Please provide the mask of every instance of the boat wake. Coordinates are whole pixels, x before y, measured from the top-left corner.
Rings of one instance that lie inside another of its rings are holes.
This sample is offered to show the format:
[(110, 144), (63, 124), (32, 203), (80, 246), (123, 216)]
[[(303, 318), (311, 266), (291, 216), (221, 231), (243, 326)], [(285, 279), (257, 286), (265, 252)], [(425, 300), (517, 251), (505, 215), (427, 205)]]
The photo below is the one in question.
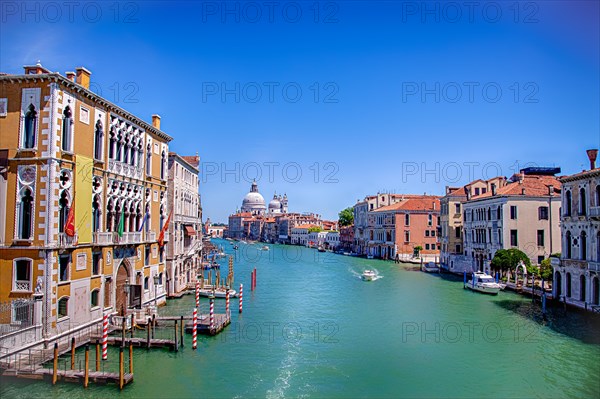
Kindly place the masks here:
[[(348, 269), (348, 270), (353, 276), (354, 277), (360, 280), (362, 280), (362, 272), (358, 272), (355, 270), (351, 268)], [(374, 268), (373, 268), (369, 270), (373, 270), (375, 272), (375, 276), (373, 277), (372, 281), (375, 281), (383, 278), (384, 276), (380, 274), (378, 270)]]

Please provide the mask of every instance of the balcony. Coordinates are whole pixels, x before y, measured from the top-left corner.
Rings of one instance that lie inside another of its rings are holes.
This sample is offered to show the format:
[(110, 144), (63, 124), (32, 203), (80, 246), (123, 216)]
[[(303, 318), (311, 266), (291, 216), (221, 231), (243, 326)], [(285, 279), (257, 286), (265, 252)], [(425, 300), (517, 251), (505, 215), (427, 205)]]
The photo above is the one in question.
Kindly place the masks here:
[(27, 280), (26, 281), (22, 281), (16, 280), (14, 283), (14, 287), (13, 291), (26, 292), (30, 292), (31, 290), (31, 282)]
[(144, 240), (147, 242), (155, 242), (157, 238), (156, 236), (156, 232), (152, 231), (147, 231), (145, 234), (146, 239)]
[(76, 245), (78, 240), (77, 234), (73, 235), (75, 236), (70, 236), (65, 233), (59, 233), (58, 236), (58, 246), (61, 247), (70, 247)]
[(93, 244), (98, 245), (109, 245), (113, 243), (113, 233), (111, 232), (94, 232), (93, 235)]
[(588, 264), (588, 270), (593, 271), (600, 272), (600, 262), (595, 262), (589, 261)]
[(600, 219), (600, 206), (592, 206), (594, 207), (590, 207), (590, 211), (589, 214), (590, 218), (592, 218), (598, 220)]
[(125, 232), (120, 238), (117, 233), (114, 236), (114, 243), (117, 244), (134, 244), (141, 243), (142, 241), (142, 233), (140, 232)]

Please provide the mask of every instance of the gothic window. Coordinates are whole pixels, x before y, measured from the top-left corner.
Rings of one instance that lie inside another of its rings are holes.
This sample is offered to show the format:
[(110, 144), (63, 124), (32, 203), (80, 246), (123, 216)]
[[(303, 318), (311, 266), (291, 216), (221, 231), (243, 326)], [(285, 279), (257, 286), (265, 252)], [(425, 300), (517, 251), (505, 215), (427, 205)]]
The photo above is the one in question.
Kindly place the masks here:
[(166, 158), (164, 150), (161, 155), (160, 174), (160, 178), (164, 180), (165, 176), (165, 164)]
[(98, 160), (102, 160), (103, 144), (103, 127), (102, 123), (99, 119), (96, 123), (95, 127), (94, 138), (94, 158)]
[(587, 260), (587, 239), (585, 231), (582, 231), (580, 237), (580, 259), (583, 260)]
[(66, 107), (63, 113), (62, 129), (61, 146), (62, 150), (69, 152), (71, 151), (73, 122), (72, 113), (70, 106), (66, 106)]
[(109, 152), (109, 159), (113, 159), (116, 157), (115, 156), (116, 134), (114, 126), (112, 126), (110, 131), (110, 135)]
[(59, 233), (63, 233), (64, 229), (67, 219), (69, 211), (69, 202), (68, 193), (65, 189), (61, 193), (59, 201)]
[(565, 195), (565, 216), (571, 216), (572, 212), (572, 196), (571, 191), (567, 191)]
[(146, 204), (145, 213), (146, 217), (145, 228), (146, 232), (149, 232), (150, 230), (151, 213), (150, 212), (150, 204), (148, 203)]
[(20, 200), (19, 209), (19, 232), (18, 237), (22, 239), (30, 239), (32, 234), (33, 204), (33, 198), (31, 189), (27, 188), (23, 192)]
[(96, 232), (100, 231), (101, 219), (101, 200), (99, 195), (95, 195), (92, 204), (92, 232)]
[(571, 259), (572, 257), (572, 237), (570, 231), (567, 231), (565, 236), (566, 252), (566, 259)]
[(579, 207), (579, 215), (586, 215), (587, 201), (585, 188), (581, 188), (580, 190)]
[(30, 104), (24, 119), (24, 127), (23, 148), (35, 148), (35, 142), (37, 123), (37, 112), (34, 105)]
[(114, 217), (114, 211), (113, 213), (114, 207), (113, 200), (112, 198), (108, 200), (108, 203), (106, 208), (107, 212), (106, 225), (106, 231), (111, 232), (109, 231), (114, 231), (114, 221), (113, 223)]
[(122, 137), (121, 132), (119, 132), (117, 136), (116, 145), (116, 154), (115, 159), (118, 161), (122, 161), (122, 146), (123, 148)]
[(151, 151), (151, 147), (150, 143), (148, 143), (146, 151), (146, 173), (147, 175), (151, 175), (151, 158), (152, 154)]

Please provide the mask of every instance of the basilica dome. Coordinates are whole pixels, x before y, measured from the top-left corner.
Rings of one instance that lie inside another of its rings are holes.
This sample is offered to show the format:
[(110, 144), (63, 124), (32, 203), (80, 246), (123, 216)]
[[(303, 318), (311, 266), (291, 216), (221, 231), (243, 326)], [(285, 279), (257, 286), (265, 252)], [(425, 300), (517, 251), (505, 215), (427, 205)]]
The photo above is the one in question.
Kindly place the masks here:
[(242, 212), (264, 213), (266, 209), (265, 201), (262, 195), (258, 192), (258, 188), (256, 182), (252, 182), (251, 191), (245, 195), (242, 204)]
[(278, 196), (274, 195), (273, 199), (269, 202), (268, 209), (270, 213), (279, 213), (281, 210), (281, 203), (277, 197)]

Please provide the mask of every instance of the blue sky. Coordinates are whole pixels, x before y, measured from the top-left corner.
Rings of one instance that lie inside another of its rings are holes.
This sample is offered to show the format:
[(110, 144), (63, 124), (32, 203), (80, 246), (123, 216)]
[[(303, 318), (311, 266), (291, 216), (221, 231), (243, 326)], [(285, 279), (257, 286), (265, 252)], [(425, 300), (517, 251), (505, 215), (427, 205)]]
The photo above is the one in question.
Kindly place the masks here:
[(40, 60), (48, 69), (62, 73), (82, 65), (92, 71), (93, 90), (148, 122), (154, 112), (162, 115), (162, 129), (175, 138), (170, 149), (184, 155), (198, 152), (202, 159), (201, 186), (204, 215), (221, 222), (240, 205), (253, 177), (259, 177), (259, 189), (268, 201), (275, 191), (288, 194), (291, 211), (313, 211), (329, 218), (366, 195), (384, 191), (442, 194), (446, 185), (462, 185), (475, 178), (509, 175), (526, 165), (560, 166), (566, 175), (588, 167), (585, 149), (600, 146), (600, 10), (598, 1), (478, 2), (472, 9), (469, 2), (285, 2), (80, 2), (75, 6), (60, 2), (2, 2), (0, 17), (0, 72), (22, 73), (22, 66)]

